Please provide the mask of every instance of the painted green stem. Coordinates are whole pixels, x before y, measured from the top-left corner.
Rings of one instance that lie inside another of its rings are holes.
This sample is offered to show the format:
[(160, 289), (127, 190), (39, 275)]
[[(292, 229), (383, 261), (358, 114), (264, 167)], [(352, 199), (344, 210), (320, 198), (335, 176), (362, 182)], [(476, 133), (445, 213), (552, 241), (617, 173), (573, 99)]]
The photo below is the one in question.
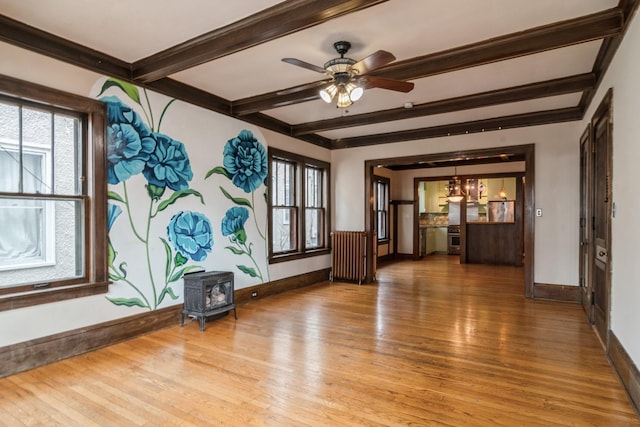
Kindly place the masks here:
[(263, 283), (264, 279), (261, 270), (256, 261), (252, 255), (252, 252), (250, 248), (245, 243), (241, 246), (245, 247), (243, 249), (244, 251), (250, 258), (256, 268), (256, 269), (258, 276)]
[[(251, 199), (251, 210), (252, 210), (256, 228), (261, 238), (263, 239), (265, 248), (265, 259), (268, 255), (268, 244), (267, 239), (262, 232), (258, 223), (255, 208), (255, 200), (254, 191), (251, 194), (252, 201)], [(270, 276), (269, 271), (268, 264), (267, 262), (266, 268), (267, 280), (270, 280)], [(264, 279), (261, 273), (260, 277), (262, 282), (264, 282)], [(265, 229), (266, 231), (266, 226)], [(255, 259), (254, 262), (255, 264)], [(257, 263), (256, 266), (257, 268)], [(253, 257), (252, 258), (253, 261)]]
[(127, 213), (132, 230), (134, 234), (141, 242), (146, 244), (146, 240), (140, 236), (140, 235), (136, 229), (131, 212), (128, 194), (126, 181), (124, 181), (123, 184), (125, 203)]
[(114, 276), (116, 276), (116, 280), (119, 281), (124, 281), (136, 291), (144, 301), (149, 309), (151, 308), (150, 304), (148, 300), (142, 291), (129, 280), (124, 277), (112, 266), (110, 266), (110, 269), (114, 272), (115, 272)]
[[(143, 90), (148, 109), (149, 109), (149, 116), (147, 116), (147, 120), (150, 124), (151, 130), (153, 133), (155, 130), (155, 125), (153, 116), (153, 112), (151, 107), (148, 95), (146, 88), (143, 88)], [(144, 112), (144, 107), (143, 110)]]
[(148, 271), (149, 271), (149, 276), (153, 293), (153, 298), (154, 304), (153, 309), (157, 309), (157, 294), (151, 263), (150, 256), (149, 239), (151, 220), (151, 216), (153, 204), (153, 199), (150, 199), (149, 206), (149, 210), (147, 218), (146, 236), (145, 243), (146, 254)]

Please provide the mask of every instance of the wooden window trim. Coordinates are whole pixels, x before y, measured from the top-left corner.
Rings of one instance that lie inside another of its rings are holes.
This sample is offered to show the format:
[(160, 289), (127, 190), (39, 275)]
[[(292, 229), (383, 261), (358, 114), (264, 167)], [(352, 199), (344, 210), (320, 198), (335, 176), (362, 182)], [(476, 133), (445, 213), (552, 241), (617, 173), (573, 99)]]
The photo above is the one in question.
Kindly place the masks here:
[[(389, 227), (390, 227), (390, 208), (391, 204), (390, 189), (391, 180), (386, 177), (375, 175), (374, 177), (376, 189), (375, 190), (376, 197), (378, 196), (377, 187), (378, 182), (381, 182), (387, 185), (386, 210), (383, 211), (386, 212), (386, 228), (387, 234), (386, 238), (381, 239), (378, 237), (377, 241), (379, 245), (384, 244), (388, 244), (391, 239), (390, 237), (391, 235)], [(374, 214), (376, 218), (376, 228), (375, 232), (377, 237), (378, 232), (377, 227), (377, 214), (378, 210), (374, 209)], [(377, 200), (374, 200), (374, 207), (377, 208)]]
[[(269, 263), (271, 264), (322, 255), (330, 254), (330, 243), (329, 239), (331, 210), (330, 205), (330, 163), (301, 155), (269, 147), (268, 152), (269, 171), (268, 180), (271, 186), (272, 178), (271, 164), (274, 159), (279, 159), (296, 162), (296, 193), (295, 197), (298, 216), (296, 234), (298, 250), (274, 254), (272, 245), (273, 239), (272, 214), (273, 209), (272, 198), (268, 197), (268, 222), (269, 226), (268, 239)], [(320, 248), (314, 248), (306, 249), (305, 244), (305, 220), (306, 198), (305, 172), (307, 165), (324, 171), (322, 186), (323, 190), (322, 199), (324, 203), (323, 240), (324, 246)]]
[(57, 282), (55, 287), (40, 288), (36, 285), (21, 285), (0, 290), (0, 311), (83, 297), (108, 292), (107, 243), (108, 239), (107, 226), (106, 106), (99, 101), (11, 77), (0, 75), (0, 94), (28, 102), (33, 102), (82, 114), (86, 122), (84, 143), (88, 145), (84, 174), (92, 178), (85, 182), (90, 211), (87, 215), (85, 226), (85, 261), (86, 265), (84, 278), (65, 282)]

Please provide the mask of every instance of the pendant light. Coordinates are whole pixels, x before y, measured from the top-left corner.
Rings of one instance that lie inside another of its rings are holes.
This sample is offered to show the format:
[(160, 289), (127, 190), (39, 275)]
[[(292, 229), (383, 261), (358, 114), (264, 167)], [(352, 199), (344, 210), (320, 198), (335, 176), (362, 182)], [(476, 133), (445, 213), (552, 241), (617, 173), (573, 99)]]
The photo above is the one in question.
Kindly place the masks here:
[(504, 186), (504, 179), (502, 179), (502, 185), (498, 195), (499, 198), (503, 200), (507, 200), (507, 195)]
[(460, 202), (464, 197), (460, 183), (460, 181), (457, 176), (457, 167), (454, 167), (454, 176), (449, 182), (449, 193), (447, 197), (448, 201), (456, 203)]

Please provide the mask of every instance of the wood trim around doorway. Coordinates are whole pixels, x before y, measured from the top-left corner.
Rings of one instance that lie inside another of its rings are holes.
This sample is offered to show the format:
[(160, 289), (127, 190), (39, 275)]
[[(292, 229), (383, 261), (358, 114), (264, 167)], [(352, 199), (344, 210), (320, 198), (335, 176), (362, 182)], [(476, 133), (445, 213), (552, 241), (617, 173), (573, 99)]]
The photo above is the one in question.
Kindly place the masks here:
[[(534, 255), (535, 167), (535, 144), (498, 147), (484, 149), (417, 155), (405, 157), (365, 160), (365, 192), (364, 196), (365, 202), (365, 231), (372, 232), (374, 223), (373, 202), (374, 168), (379, 165), (392, 166), (408, 166), (404, 169), (409, 169), (411, 165), (423, 165), (428, 163), (462, 158), (467, 159), (474, 159), (503, 154), (523, 157), (525, 162), (524, 183), (524, 244), (525, 260), (524, 267), (525, 297), (534, 299)], [(369, 282), (373, 280), (373, 258), (374, 249), (371, 242), (367, 242), (366, 254), (367, 264), (367, 275), (364, 281)]]

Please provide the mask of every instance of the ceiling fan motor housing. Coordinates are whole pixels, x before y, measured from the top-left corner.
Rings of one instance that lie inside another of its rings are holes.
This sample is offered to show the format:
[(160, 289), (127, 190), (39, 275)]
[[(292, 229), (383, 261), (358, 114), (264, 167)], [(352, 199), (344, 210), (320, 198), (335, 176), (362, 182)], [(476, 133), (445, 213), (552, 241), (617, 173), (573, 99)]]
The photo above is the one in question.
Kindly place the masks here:
[(334, 46), (335, 50), (342, 56), (347, 53), (351, 46), (350, 42), (346, 41), (337, 41), (339, 42), (335, 42), (333, 46)]
[(326, 72), (334, 76), (338, 74), (343, 73), (354, 74), (351, 72), (351, 68), (357, 61), (350, 58), (345, 58), (343, 55), (347, 53), (351, 46), (350, 42), (346, 41), (339, 41), (334, 43), (334, 47), (337, 52), (341, 55), (339, 58), (335, 58), (328, 61), (324, 64), (324, 68)]

